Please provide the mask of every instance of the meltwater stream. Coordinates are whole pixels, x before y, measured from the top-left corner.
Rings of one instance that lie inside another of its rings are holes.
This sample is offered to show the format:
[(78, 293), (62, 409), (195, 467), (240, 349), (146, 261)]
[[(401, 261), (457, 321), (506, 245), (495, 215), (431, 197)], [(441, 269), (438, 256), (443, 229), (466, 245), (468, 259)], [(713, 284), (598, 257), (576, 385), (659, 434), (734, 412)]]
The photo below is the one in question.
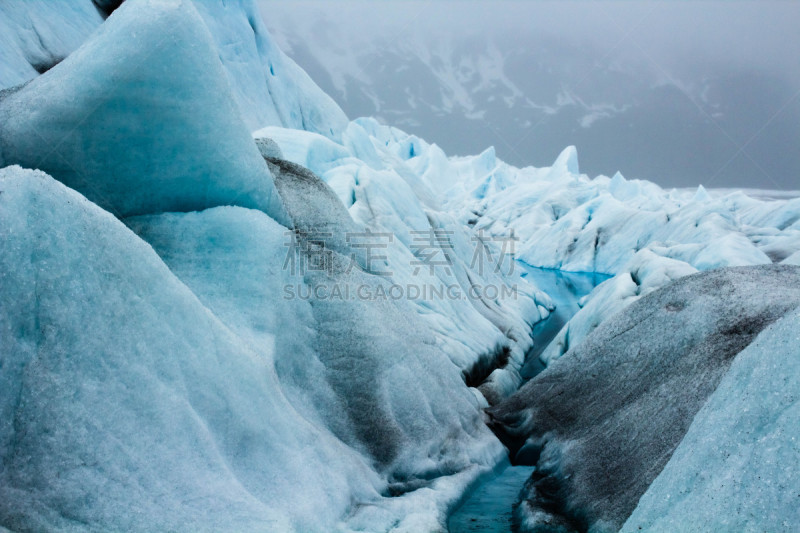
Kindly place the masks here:
[(506, 533), (511, 531), (512, 507), (517, 500), (522, 487), (535, 468), (531, 466), (508, 466), (502, 471), (488, 479), (475, 490), (465, 502), (448, 520), (448, 528), (451, 533), (476, 532)]
[[(526, 361), (521, 372), (526, 381), (540, 372), (544, 368), (538, 357), (568, 320), (580, 309), (578, 301), (590, 292), (600, 283), (608, 279), (608, 275), (596, 273), (574, 273), (533, 267), (519, 262), (518, 267), (523, 269), (523, 276), (532, 281), (552, 298), (556, 306), (555, 311), (545, 320), (537, 324), (533, 330), (534, 346), (526, 355)], [(475, 532), (494, 533), (506, 533), (511, 531), (512, 509), (525, 482), (534, 470), (532, 466), (507, 466), (505, 469), (486, 479), (448, 519), (449, 533)]]
[(544, 368), (539, 359), (540, 355), (562, 328), (574, 315), (580, 308), (578, 304), (579, 300), (591, 292), (598, 285), (611, 277), (607, 274), (597, 273), (584, 273), (566, 272), (557, 270), (537, 268), (518, 262), (519, 267), (523, 269), (523, 277), (534, 282), (537, 286), (551, 297), (556, 306), (555, 311), (545, 320), (535, 325), (532, 332), (534, 340), (533, 348), (526, 354), (526, 360), (521, 372), (523, 379), (527, 381), (540, 372)]

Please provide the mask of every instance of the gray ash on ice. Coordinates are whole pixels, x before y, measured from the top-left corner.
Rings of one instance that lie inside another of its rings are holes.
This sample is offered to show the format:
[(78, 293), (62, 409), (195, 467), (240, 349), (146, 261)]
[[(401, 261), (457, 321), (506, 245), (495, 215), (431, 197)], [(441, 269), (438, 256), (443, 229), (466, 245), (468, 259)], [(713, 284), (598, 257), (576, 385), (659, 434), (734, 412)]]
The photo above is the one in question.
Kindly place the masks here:
[(695, 416), (723, 378), (735, 357), (765, 328), (800, 305), (800, 268), (784, 264), (720, 269), (684, 277), (639, 300), (610, 319), (507, 400), (488, 410), (491, 427), (508, 447), (515, 463), (535, 465), (537, 469), (526, 484), (515, 512), (516, 526), (523, 531), (618, 531), (654, 479), (658, 476), (683, 438)]

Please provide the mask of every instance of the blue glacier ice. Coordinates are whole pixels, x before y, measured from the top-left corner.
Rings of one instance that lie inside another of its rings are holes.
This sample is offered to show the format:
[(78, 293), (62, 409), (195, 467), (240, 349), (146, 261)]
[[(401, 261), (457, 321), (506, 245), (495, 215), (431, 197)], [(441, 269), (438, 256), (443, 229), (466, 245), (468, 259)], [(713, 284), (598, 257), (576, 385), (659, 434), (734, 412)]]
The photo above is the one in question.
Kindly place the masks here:
[[(110, 214), (41, 172), (9, 167), (0, 171), (0, 229), (4, 244), (0, 258), (0, 329), (3, 337), (0, 448), (4, 464), (0, 481), (0, 523), (13, 530), (206, 530), (233, 529), (256, 531), (324, 529), (337, 521), (352, 500), (378, 498), (380, 482), (367, 459), (300, 414), (284, 395), (274, 365), (274, 345), (249, 342), (214, 315), (164, 264), (155, 251)], [(258, 211), (244, 211), (264, 222), (268, 234), (281, 239), (283, 228)]]
[(31, 0), (24, 2), (3, 2), (0, 6), (0, 43), (2, 50), (2, 60), (0, 60), (0, 90), (27, 82), (55, 65), (80, 46), (104, 20), (91, 0)]
[[(203, 0), (184, 0), (194, 6), (207, 28), (243, 119), (250, 130), (270, 125), (313, 131), (338, 140), (349, 122), (339, 106), (311, 80), (308, 75), (279, 49), (267, 30), (254, 0), (227, 0), (223, 2), (211, 2)], [(76, 50), (103, 22), (103, 15), (122, 0), (26, 0), (22, 2), (5, 2), (0, 7), (0, 40), (4, 55), (0, 61), (0, 90), (19, 85), (32, 79)]]
[[(646, 492), (652, 493), (643, 518), (630, 517), (630, 530), (686, 531), (790, 530), (796, 511), (796, 493), (789, 494), (798, 477), (795, 437), (798, 429), (789, 422), (797, 409), (795, 365), (796, 311), (800, 304), (800, 268), (786, 265), (762, 265), (720, 269), (684, 276), (643, 297), (611, 317), (506, 400), (489, 410), (493, 426), (512, 452), (512, 460), (537, 467), (523, 489), (516, 515), (521, 531), (619, 531)], [(765, 328), (789, 320), (775, 338)], [(753, 474), (747, 472), (746, 458), (756, 455)], [(756, 519), (757, 512), (775, 514)], [(697, 521), (700, 512), (706, 516), (702, 524)], [(727, 495), (712, 503), (722, 490)], [(769, 350), (775, 359), (763, 357)], [(673, 515), (663, 521), (665, 511)], [(684, 453), (673, 456), (683, 446)]]
[(202, 0), (193, 0), (194, 5), (202, 17), (212, 37), (245, 122), (251, 130), (270, 125), (314, 132), (338, 140), (349, 123), (346, 115), (332, 99), (318, 87), (304, 71), (280, 50), (266, 28), (255, 0), (227, 0), (221, 3)]
[(242, 121), (210, 35), (194, 7), (189, 1), (137, 0), (124, 3), (90, 39), (58, 65), (0, 100), (0, 157), (5, 165), (13, 164), (42, 169), (119, 217), (163, 211), (187, 211), (222, 205), (239, 205), (263, 210), (277, 218), (282, 218), (271, 176)]
[(664, 468), (642, 497), (621, 531), (640, 531), (667, 532), (689, 530), (712, 531), (793, 531), (800, 520), (797, 489), (800, 485), (800, 405), (797, 400), (800, 395), (800, 312), (795, 311), (767, 328), (735, 360), (729, 372), (692, 422), (686, 435)]
[[(506, 461), (506, 449), (486, 426), (486, 408), (518, 441), (510, 444), (520, 459), (543, 450), (539, 473), (528, 482), (516, 515), (521, 525), (536, 527), (538, 517), (573, 526), (575, 517), (599, 529), (688, 530), (687, 516), (708, 530), (790, 530), (798, 519), (789, 488), (797, 485), (795, 354), (798, 316), (785, 310), (796, 300), (795, 268), (800, 262), (800, 199), (770, 199), (714, 189), (665, 190), (647, 181), (581, 175), (576, 147), (567, 147), (548, 168), (514, 168), (500, 160), (491, 146), (476, 156), (450, 157), (438, 146), (369, 117), (352, 120), (274, 43), (253, 0), (128, 0), (114, 12), (90, 0), (0, 3), (0, 494), (0, 530), (89, 531), (442, 531), (464, 494)], [(535, 267), (607, 274), (548, 346), (534, 346), (534, 327), (554, 311), (554, 302), (520, 269), (518, 258)], [(606, 497), (593, 472), (611, 465), (633, 481), (621, 501)], [(541, 442), (535, 438), (549, 423), (541, 408), (548, 405), (586, 423), (562, 425)], [(608, 441), (612, 425), (635, 441), (648, 429), (664, 438), (641, 449)], [(746, 338), (722, 364), (689, 357), (727, 346), (719, 337)], [(519, 392), (527, 353), (541, 353), (543, 372)], [(566, 508), (537, 515), (550, 480)], [(564, 395), (528, 397), (554, 374)], [(373, 258), (356, 236), (379, 235), (383, 244)], [(448, 287), (445, 297), (409, 297), (422, 287)], [(633, 403), (612, 410), (608, 399), (626, 395)], [(650, 333), (610, 335), (631, 324)], [(320, 256), (324, 268), (294, 269)], [(447, 259), (430, 270), (424, 260), (434, 256)], [(401, 289), (406, 296), (377, 298)]]
[[(260, 212), (224, 206), (200, 213), (150, 215), (127, 220), (130, 226), (152, 245), (170, 268), (219, 319), (257, 351), (274, 352), (274, 368), (285, 396), (309, 420), (331, 430), (341, 441), (362, 452), (381, 474), (383, 495), (398, 495), (464, 470), (488, 469), (503, 452), (480, 419), (473, 395), (464, 387), (460, 372), (441, 350), (428, 326), (404, 302), (364, 301), (329, 298), (285, 298), (285, 286), (293, 286), (297, 292), (335, 285), (354, 294), (359, 287), (389, 284), (382, 278), (356, 269), (347, 274), (348, 261), (336, 253), (337, 264), (325, 271), (296, 273), (284, 269), (286, 231)], [(371, 514), (378, 514), (384, 504), (373, 495)], [(385, 520), (394, 520), (384, 508)], [(371, 515), (375, 525), (382, 520)]]

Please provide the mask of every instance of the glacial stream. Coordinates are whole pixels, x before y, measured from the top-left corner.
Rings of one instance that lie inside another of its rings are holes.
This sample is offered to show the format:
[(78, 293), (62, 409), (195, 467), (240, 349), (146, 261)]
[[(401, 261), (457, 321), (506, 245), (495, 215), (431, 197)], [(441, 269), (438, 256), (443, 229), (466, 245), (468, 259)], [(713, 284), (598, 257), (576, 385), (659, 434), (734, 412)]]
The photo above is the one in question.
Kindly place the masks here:
[(523, 378), (526, 382), (540, 372), (544, 368), (539, 359), (540, 355), (567, 322), (577, 313), (580, 308), (578, 304), (579, 300), (589, 293), (598, 285), (612, 276), (606, 274), (598, 273), (584, 273), (566, 272), (557, 270), (537, 268), (518, 262), (519, 267), (523, 269), (523, 277), (533, 281), (537, 286), (551, 297), (556, 306), (555, 311), (545, 320), (535, 325), (533, 329), (534, 346), (526, 355), (526, 360), (521, 372)]
[[(608, 275), (597, 273), (576, 273), (532, 267), (523, 263), (516, 263), (523, 271), (523, 276), (532, 281), (552, 298), (556, 306), (555, 311), (545, 320), (537, 324), (533, 330), (534, 346), (526, 355), (526, 361), (522, 371), (523, 378), (527, 381), (544, 369), (538, 357), (564, 325), (580, 308), (577, 302), (590, 292), (599, 284), (608, 279)], [(534, 470), (532, 466), (508, 466), (482, 482), (448, 519), (449, 533), (477, 532), (488, 533), (511, 532), (512, 509), (525, 482)]]

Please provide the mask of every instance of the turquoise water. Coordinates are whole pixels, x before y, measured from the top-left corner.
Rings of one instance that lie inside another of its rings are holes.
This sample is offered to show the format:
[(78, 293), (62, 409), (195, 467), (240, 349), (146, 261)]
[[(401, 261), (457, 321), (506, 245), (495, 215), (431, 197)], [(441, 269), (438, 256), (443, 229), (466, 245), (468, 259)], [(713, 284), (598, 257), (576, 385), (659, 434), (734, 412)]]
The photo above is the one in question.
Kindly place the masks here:
[(525, 482), (530, 476), (534, 468), (529, 466), (508, 466), (505, 470), (490, 478), (477, 488), (459, 509), (448, 519), (448, 528), (451, 533), (473, 532), (491, 533), (498, 532), (508, 533), (511, 529), (512, 506), (517, 500), (520, 492)]
[[(534, 346), (526, 355), (526, 362), (522, 370), (523, 378), (527, 380), (539, 373), (544, 367), (539, 360), (539, 355), (571, 317), (579, 310), (578, 301), (611, 276), (594, 273), (573, 273), (532, 267), (519, 262), (519, 267), (523, 269), (523, 276), (535, 282), (537, 286), (551, 297), (556, 305), (556, 310), (544, 321), (537, 324), (533, 329)], [(501, 472), (485, 480), (451, 516), (448, 521), (448, 526), (451, 533), (473, 532), (494, 533), (507, 533), (511, 531), (511, 520), (513, 507), (525, 482), (530, 476), (535, 468), (528, 466), (509, 466)]]
[(582, 297), (590, 293), (597, 285), (610, 278), (609, 275), (598, 273), (578, 273), (532, 267), (523, 263), (517, 263), (523, 270), (522, 276), (532, 281), (552, 298), (556, 306), (556, 310), (545, 320), (535, 325), (533, 330), (534, 346), (526, 355), (526, 361), (521, 372), (522, 376), (526, 381), (536, 375), (544, 368), (540, 361), (539, 356), (550, 342), (579, 309), (578, 302)]

